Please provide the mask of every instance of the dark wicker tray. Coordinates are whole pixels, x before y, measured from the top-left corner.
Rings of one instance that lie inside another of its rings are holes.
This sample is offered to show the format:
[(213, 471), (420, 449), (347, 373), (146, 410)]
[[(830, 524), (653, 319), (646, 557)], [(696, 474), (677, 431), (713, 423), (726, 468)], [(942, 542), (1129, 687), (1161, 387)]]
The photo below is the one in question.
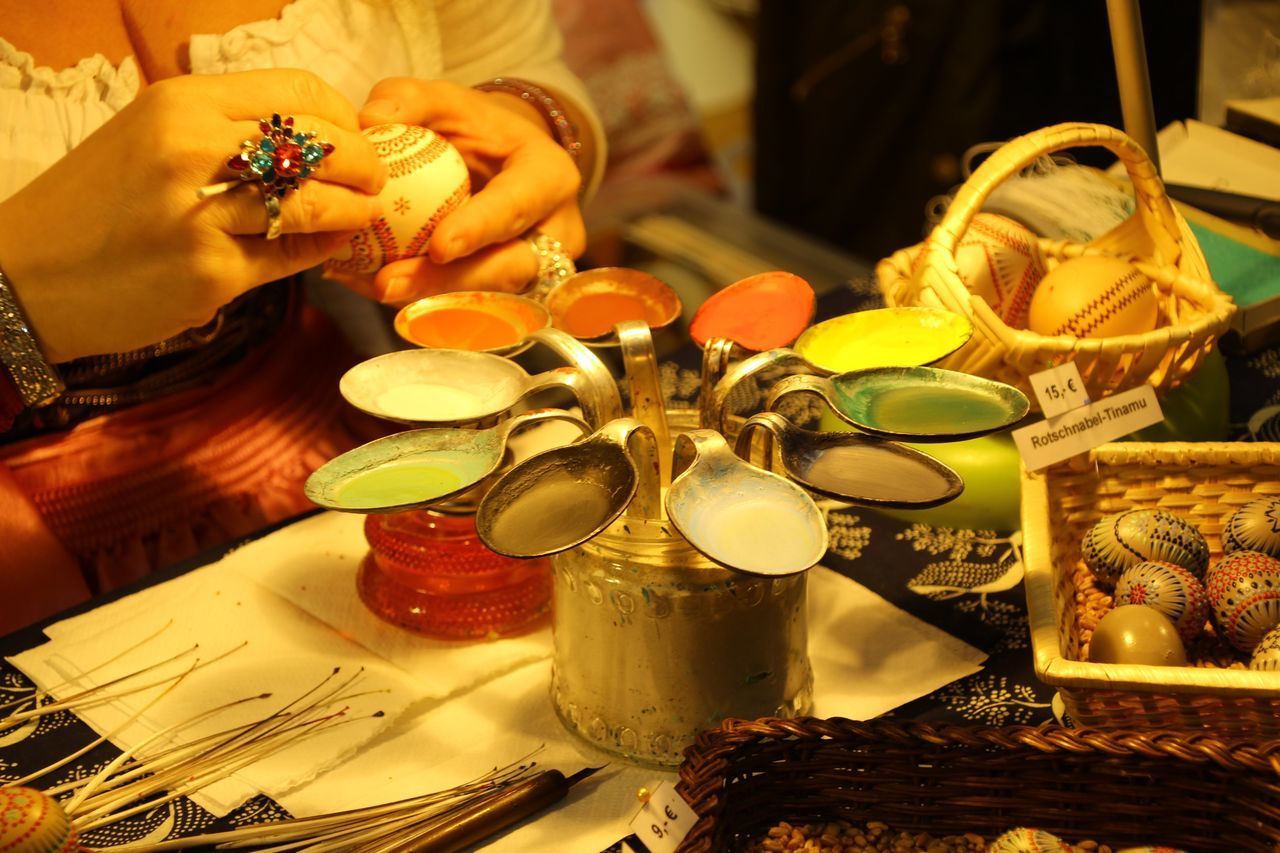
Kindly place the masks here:
[(795, 824), (833, 820), (882, 821), (895, 829), (939, 835), (975, 832), (990, 839), (1015, 826), (1032, 826), (1075, 841), (1087, 838), (1116, 847), (1158, 843), (1194, 851), (1280, 851), (1280, 741), (1229, 740), (1199, 732), (1075, 730), (1053, 725), (994, 728), (810, 718), (766, 720), (730, 720), (702, 734), (686, 751), (677, 788), (700, 818), (681, 846), (682, 851), (737, 850), (782, 820)]

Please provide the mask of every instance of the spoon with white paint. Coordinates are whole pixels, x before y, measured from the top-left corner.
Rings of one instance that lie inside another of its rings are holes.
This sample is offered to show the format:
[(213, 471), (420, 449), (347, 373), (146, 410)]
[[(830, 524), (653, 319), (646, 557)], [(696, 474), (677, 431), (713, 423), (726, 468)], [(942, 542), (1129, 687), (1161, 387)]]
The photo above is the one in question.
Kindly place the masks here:
[(718, 432), (699, 428), (677, 436), (675, 445), (674, 478), (665, 502), (670, 521), (691, 545), (709, 558), (728, 567), (752, 574), (774, 576), (798, 573), (815, 565), (827, 551), (827, 529), (820, 510), (803, 488), (777, 474), (757, 468), (738, 458)]

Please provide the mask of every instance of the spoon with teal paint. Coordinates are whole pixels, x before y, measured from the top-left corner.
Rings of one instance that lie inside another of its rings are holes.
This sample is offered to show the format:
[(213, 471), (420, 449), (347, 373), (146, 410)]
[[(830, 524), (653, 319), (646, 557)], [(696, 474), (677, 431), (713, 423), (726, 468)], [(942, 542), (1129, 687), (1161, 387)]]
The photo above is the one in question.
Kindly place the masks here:
[(773, 385), (765, 408), (772, 411), (783, 397), (796, 393), (811, 393), (820, 396), (836, 415), (862, 432), (886, 438), (922, 443), (959, 441), (989, 434), (1013, 425), (1029, 412), (1029, 400), (1020, 390), (1006, 384), (965, 373), (931, 367), (884, 367), (848, 372), (829, 377), (806, 375), (790, 376)]
[(341, 454), (314, 471), (303, 488), (310, 501), (326, 509), (362, 513), (385, 513), (419, 508), (449, 500), (472, 488), (497, 470), (506, 454), (508, 439), (514, 431), (543, 421), (558, 420), (574, 423), (584, 435), (591, 430), (583, 420), (560, 409), (538, 409), (519, 414), (489, 429), (431, 428), (408, 431), (381, 438)]

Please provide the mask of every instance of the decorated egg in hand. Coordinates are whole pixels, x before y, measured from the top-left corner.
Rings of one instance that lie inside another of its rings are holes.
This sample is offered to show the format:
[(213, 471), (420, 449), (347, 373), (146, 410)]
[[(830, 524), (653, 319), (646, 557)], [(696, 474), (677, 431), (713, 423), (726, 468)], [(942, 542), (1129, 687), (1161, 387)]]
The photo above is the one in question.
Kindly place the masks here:
[(1280, 560), (1263, 553), (1251, 551), (1237, 551), (1224, 557), (1209, 573), (1206, 579), (1206, 588), (1215, 624), (1224, 637), (1238, 650), (1250, 653), (1267, 633), (1280, 624)]
[(1159, 666), (1178, 666), (1187, 664), (1185, 649), (1172, 622), (1156, 609), (1142, 605), (1122, 605), (1108, 612), (1099, 622), (1090, 639), (1088, 657), (1091, 662), (1123, 664), (1137, 664)]
[(1131, 263), (1122, 259), (1104, 256), (1084, 256), (1065, 260), (1043, 277), (1031, 299), (1027, 321), (1028, 330), (1045, 336), (1067, 336), (1079, 338), (1100, 338), (1143, 333), (1155, 329), (1159, 318), (1159, 305), (1151, 280)]
[(1183, 567), (1199, 579), (1205, 575), (1210, 551), (1204, 537), (1190, 524), (1167, 511), (1152, 509), (1134, 509), (1106, 516), (1098, 521), (1086, 535), (1082, 545), (1082, 554), (1085, 562), (1101, 582), (1113, 585), (1125, 569), (1144, 561), (1168, 562)]
[(1032, 828), (1020, 827), (1005, 832), (988, 846), (987, 853), (1073, 853), (1073, 848), (1060, 838), (1048, 832)]
[(424, 254), (437, 224), (470, 196), (470, 178), (466, 165), (458, 151), (445, 139), (427, 128), (397, 124), (384, 124), (365, 129), (364, 133), (388, 168), (389, 178), (379, 195), (383, 213), (327, 261), (326, 270), (348, 274), (371, 274), (391, 262)]
[(1280, 500), (1273, 498), (1259, 498), (1239, 507), (1228, 516), (1222, 534), (1222, 546), (1224, 553), (1249, 550), (1265, 553), (1280, 558)]
[(52, 797), (35, 789), (23, 787), (0, 787), (0, 851), (40, 851), (44, 853), (68, 853), (79, 850), (76, 831), (64, 810)]
[(1280, 671), (1280, 627), (1276, 627), (1266, 633), (1253, 650), (1248, 666), (1250, 670), (1265, 671)]
[(1209, 605), (1207, 595), (1201, 582), (1187, 570), (1173, 563), (1149, 561), (1137, 564), (1125, 570), (1117, 582), (1113, 597), (1115, 605), (1144, 605), (1155, 609), (1170, 619), (1184, 643), (1190, 643), (1202, 631), (1209, 616)]

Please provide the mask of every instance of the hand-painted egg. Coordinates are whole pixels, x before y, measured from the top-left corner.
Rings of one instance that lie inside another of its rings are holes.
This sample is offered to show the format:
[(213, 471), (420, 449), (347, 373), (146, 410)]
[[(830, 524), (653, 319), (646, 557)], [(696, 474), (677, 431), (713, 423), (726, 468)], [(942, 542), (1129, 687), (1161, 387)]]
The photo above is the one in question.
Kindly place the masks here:
[(76, 830), (67, 815), (54, 799), (41, 791), (24, 787), (0, 788), (0, 851), (21, 851), (25, 853), (70, 853), (79, 849)]
[(1012, 220), (992, 213), (981, 212), (976, 214), (956, 246), (955, 255), (958, 272), (967, 289), (974, 295), (982, 298), (1005, 323), (1016, 328), (1024, 328), (1031, 299), (1047, 268), (1035, 232)]
[(1005, 832), (988, 846), (987, 853), (1073, 853), (1073, 848), (1060, 838), (1048, 832), (1032, 828), (1019, 827)]
[(1155, 329), (1159, 319), (1159, 305), (1152, 282), (1147, 276), (1126, 260), (1104, 256), (1087, 256), (1065, 260), (1046, 274), (1037, 287), (1030, 303), (1027, 321), (1028, 330), (1045, 336), (1068, 336), (1078, 338), (1099, 338), (1143, 333)]
[(1183, 643), (1189, 643), (1202, 631), (1209, 616), (1208, 597), (1202, 584), (1191, 572), (1173, 563), (1148, 561), (1140, 563), (1125, 570), (1117, 582), (1113, 597), (1116, 606), (1134, 604), (1152, 607), (1171, 619)]
[(1240, 507), (1231, 513), (1226, 520), (1222, 534), (1222, 551), (1229, 554), (1238, 551), (1256, 551), (1280, 558), (1280, 500), (1273, 498), (1259, 498)]
[(1203, 578), (1208, 564), (1209, 550), (1204, 537), (1190, 524), (1167, 511), (1154, 509), (1133, 509), (1104, 517), (1095, 524), (1086, 535), (1082, 545), (1082, 553), (1085, 563), (1103, 583), (1114, 584), (1125, 569), (1144, 561), (1168, 562), (1182, 567), (1198, 578)]
[(1089, 662), (1124, 664), (1138, 664), (1158, 666), (1178, 666), (1187, 664), (1185, 649), (1171, 620), (1154, 608), (1133, 604), (1118, 606), (1104, 615), (1093, 632), (1089, 645), (1088, 658)]
[(1280, 671), (1280, 626), (1266, 633), (1255, 647), (1248, 665), (1250, 670), (1265, 671)]
[(429, 240), (441, 219), (462, 204), (470, 195), (470, 179), (466, 165), (458, 151), (446, 140), (427, 128), (397, 124), (385, 124), (365, 129), (364, 134), (372, 143), (377, 154), (388, 166), (389, 178), (379, 195), (382, 203), (382, 215), (369, 226), (358, 233), (325, 264), (328, 270), (350, 274), (369, 274), (394, 261), (425, 254)]
[(1251, 551), (1237, 551), (1224, 557), (1207, 575), (1206, 588), (1214, 621), (1222, 635), (1236, 648), (1250, 653), (1268, 631), (1280, 624), (1280, 560), (1267, 554)]

